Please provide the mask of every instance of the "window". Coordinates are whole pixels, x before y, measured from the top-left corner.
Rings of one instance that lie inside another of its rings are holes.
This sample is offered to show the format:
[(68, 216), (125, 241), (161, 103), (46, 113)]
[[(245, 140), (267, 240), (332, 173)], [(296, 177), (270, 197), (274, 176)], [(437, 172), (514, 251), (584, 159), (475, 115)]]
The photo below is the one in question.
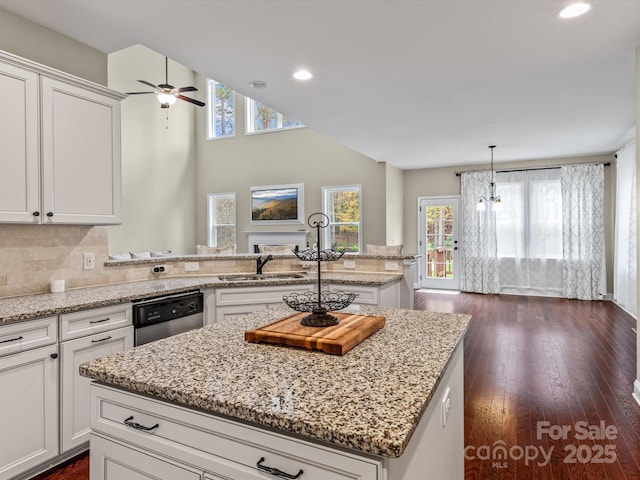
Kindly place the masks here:
[(324, 231), (324, 243), (321, 248), (332, 248), (336, 250), (355, 253), (361, 251), (361, 185), (351, 185), (350, 186), (328, 187), (323, 187), (323, 213), (329, 217), (329, 226)]
[(297, 121), (292, 119), (253, 99), (246, 98), (246, 133), (260, 133), (286, 129), (303, 127), (304, 125)]
[(230, 193), (208, 194), (208, 246), (215, 247), (223, 247), (236, 244), (236, 193)]
[(496, 231), (499, 258), (559, 259), (563, 259), (562, 220), (562, 200), (559, 170), (535, 171), (498, 174), (496, 183), (504, 206), (503, 210), (496, 212)]
[(561, 182), (559, 169), (551, 170), (533, 170), (522, 172), (501, 172), (496, 175), (497, 191), (502, 200), (503, 210), (495, 212), (498, 263), (501, 293), (506, 293), (546, 295), (558, 296), (562, 294), (563, 283), (563, 234)]
[(231, 89), (213, 80), (207, 79), (207, 136), (208, 140), (233, 136), (235, 135), (235, 92)]

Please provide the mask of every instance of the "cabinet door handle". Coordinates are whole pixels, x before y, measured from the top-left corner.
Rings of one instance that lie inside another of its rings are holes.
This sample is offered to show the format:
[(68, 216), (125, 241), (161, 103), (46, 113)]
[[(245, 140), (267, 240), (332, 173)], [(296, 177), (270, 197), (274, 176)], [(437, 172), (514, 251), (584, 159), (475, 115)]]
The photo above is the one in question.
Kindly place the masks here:
[(106, 322), (110, 320), (109, 316), (108, 318), (107, 316), (106, 318), (98, 320), (93, 320), (88, 323), (93, 324), (94, 324)]
[(108, 336), (103, 338), (95, 340), (92, 340), (92, 343), (97, 343), (106, 341), (111, 339), (113, 337), (109, 336)]
[(22, 337), (24, 336), (20, 336), (18, 337), (9, 339), (1, 341), (0, 342), (1, 343), (6, 343), (18, 341), (24, 338)]
[(35, 217), (36, 217), (40, 216), (40, 212), (39, 211), (35, 211), (31, 214)]
[(296, 479), (300, 478), (303, 474), (303, 470), (301, 468), (298, 473), (294, 475), (284, 472), (276, 468), (262, 465), (265, 460), (262, 456), (258, 462), (257, 462), (256, 466), (258, 470), (268, 473), (277, 477), (288, 479)]
[(124, 420), (124, 422), (126, 425), (135, 429), (144, 431), (149, 432), (154, 430), (158, 428), (160, 424), (156, 423), (153, 427), (147, 427), (140, 424), (132, 421), (134, 417), (132, 416), (131, 416)]
[(51, 212), (47, 212), (46, 216), (49, 217), (53, 217), (54, 215), (54, 213), (50, 211)]
[(53, 359), (57, 359), (59, 355), (56, 353), (54, 353), (49, 356)]

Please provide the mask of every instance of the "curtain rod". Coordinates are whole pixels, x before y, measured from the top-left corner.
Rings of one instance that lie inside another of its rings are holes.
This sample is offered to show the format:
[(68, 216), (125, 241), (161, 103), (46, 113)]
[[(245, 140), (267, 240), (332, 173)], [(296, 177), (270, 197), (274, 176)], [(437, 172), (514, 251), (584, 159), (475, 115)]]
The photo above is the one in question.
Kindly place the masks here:
[[(611, 165), (611, 162), (598, 162), (596, 163), (570, 164), (565, 165), (549, 166), (534, 167), (522, 168), (511, 168), (499, 170), (495, 170), (495, 173), (516, 172), (523, 171), (542, 170), (559, 169), (563, 166), (582, 165), (599, 165), (601, 164), (607, 167)], [(461, 174), (466, 173), (489, 171), (490, 170), (472, 170), (470, 171), (456, 171), (455, 174), (457, 176), (461, 176)]]

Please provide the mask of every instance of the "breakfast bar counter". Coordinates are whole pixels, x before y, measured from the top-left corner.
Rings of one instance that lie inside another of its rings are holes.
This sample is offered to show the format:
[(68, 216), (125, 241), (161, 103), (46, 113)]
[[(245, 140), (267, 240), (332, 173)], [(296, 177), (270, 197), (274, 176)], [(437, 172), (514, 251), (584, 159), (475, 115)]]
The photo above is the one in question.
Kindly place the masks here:
[[(216, 421), (228, 421), (235, 425), (244, 425), (312, 445), (328, 446), (337, 451), (379, 460), (383, 470), (371, 478), (406, 478), (427, 460), (447, 464), (433, 467), (442, 472), (461, 471), (463, 437), (462, 338), (470, 317), (466, 315), (352, 305), (344, 311), (386, 317), (386, 325), (343, 356), (339, 356), (294, 348), (245, 342), (243, 333), (295, 313), (282, 304), (218, 324), (209, 326), (85, 363), (80, 366), (81, 375), (94, 379), (98, 390), (112, 391), (131, 399), (134, 407), (140, 401), (158, 402), (185, 414), (204, 415)], [(167, 455), (151, 441), (162, 432), (162, 421), (137, 407), (132, 409), (133, 432), (148, 449)], [(123, 425), (124, 418), (108, 422), (97, 413), (93, 423), (94, 437), (113, 436), (130, 425)], [(138, 418), (160, 425), (147, 433), (134, 429)], [(190, 466), (197, 462), (188, 456), (180, 459)], [(104, 409), (94, 405), (94, 413)]]

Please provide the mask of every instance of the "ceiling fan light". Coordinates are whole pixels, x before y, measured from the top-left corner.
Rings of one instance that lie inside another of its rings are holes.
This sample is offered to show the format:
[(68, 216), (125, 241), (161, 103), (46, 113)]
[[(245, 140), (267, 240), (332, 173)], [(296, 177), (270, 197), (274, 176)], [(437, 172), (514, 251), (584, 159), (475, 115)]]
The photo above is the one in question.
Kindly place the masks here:
[(177, 97), (175, 95), (168, 93), (159, 93), (157, 96), (158, 101), (162, 104), (165, 105), (173, 105), (177, 101)]

